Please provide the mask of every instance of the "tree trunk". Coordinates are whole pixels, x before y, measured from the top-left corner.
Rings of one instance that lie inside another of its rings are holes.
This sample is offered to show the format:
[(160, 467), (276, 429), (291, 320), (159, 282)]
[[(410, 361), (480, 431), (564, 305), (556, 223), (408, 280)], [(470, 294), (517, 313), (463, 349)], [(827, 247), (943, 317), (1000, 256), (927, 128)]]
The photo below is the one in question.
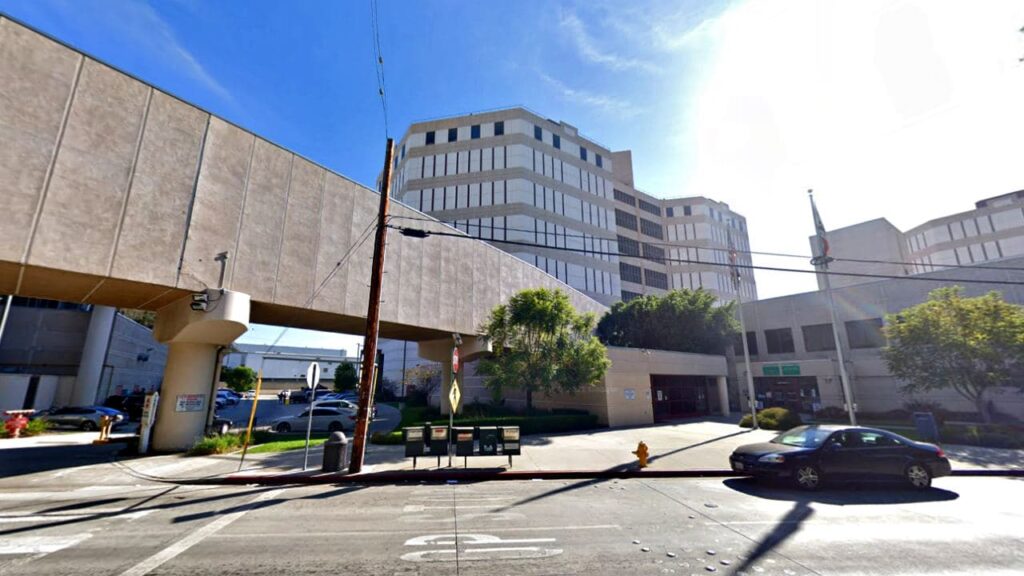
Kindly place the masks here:
[(979, 393), (975, 400), (975, 404), (982, 419), (985, 424), (991, 424), (993, 417), (992, 412), (988, 406), (988, 402), (985, 398), (984, 393)]

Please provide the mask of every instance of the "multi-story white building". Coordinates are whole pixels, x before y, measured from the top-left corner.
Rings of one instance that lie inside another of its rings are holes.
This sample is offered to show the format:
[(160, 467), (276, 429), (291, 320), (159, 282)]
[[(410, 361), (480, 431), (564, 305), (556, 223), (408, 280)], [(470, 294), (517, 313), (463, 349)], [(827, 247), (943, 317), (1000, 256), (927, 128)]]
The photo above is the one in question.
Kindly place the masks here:
[[(829, 266), (832, 272), (861, 273), (896, 276), (905, 276), (940, 270), (955, 266), (974, 265), (1024, 255), (1024, 191), (1019, 191), (976, 202), (976, 209), (931, 220), (904, 232), (883, 218), (868, 221), (828, 232), (831, 254), (837, 260)], [(836, 288), (877, 280), (873, 278), (833, 276), (832, 283)], [(819, 288), (823, 286), (823, 280), (819, 274)], [(812, 250), (816, 240), (811, 237)]]
[[(731, 234), (742, 262), (749, 263), (745, 219), (724, 204), (703, 197), (658, 199), (634, 188), (631, 152), (615, 152), (586, 137), (569, 124), (544, 118), (520, 107), (494, 111), (412, 124), (398, 145), (391, 194), (404, 203), (448, 223), (471, 236), (494, 242), (497, 246), (538, 267), (597, 300), (609, 305), (622, 299), (679, 288), (704, 288), (728, 300), (735, 296), (728, 274), (728, 238)], [(757, 297), (752, 274), (744, 272), (745, 298)]]

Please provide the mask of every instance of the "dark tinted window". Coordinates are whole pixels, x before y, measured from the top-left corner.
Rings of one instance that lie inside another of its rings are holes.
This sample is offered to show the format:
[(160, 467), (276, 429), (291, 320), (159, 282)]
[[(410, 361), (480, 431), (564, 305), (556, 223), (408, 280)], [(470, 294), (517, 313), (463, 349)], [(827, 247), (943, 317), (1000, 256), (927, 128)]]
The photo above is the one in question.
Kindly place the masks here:
[(674, 217), (674, 211), (673, 207), (666, 207), (666, 216), (669, 217)]
[(541, 141), (542, 141), (542, 130), (539, 126), (535, 126), (534, 129), (534, 136), (536, 140)]
[(773, 329), (764, 331), (766, 342), (767, 351), (769, 354), (782, 353), (791, 353), (795, 351), (793, 336), (791, 329), (787, 328)]
[(882, 328), (883, 324), (881, 318), (875, 318), (866, 320), (850, 321), (845, 323), (849, 344), (851, 348), (880, 348), (886, 346), (886, 340), (882, 332)]
[(644, 210), (654, 215), (661, 216), (661, 211), (659, 206), (655, 204), (646, 201), (642, 199), (639, 199), (638, 204), (640, 209)]
[(472, 125), (471, 128), (471, 139), (476, 139), (480, 138), (480, 125)]
[(603, 167), (603, 162), (602, 157), (599, 153), (595, 155), (596, 165), (599, 167)]
[(660, 224), (641, 218), (640, 221), (640, 231), (644, 234), (655, 238), (662, 239), (664, 238), (663, 233), (663, 229)]
[(641, 284), (643, 279), (641, 277), (642, 273), (640, 267), (621, 262), (619, 263), (620, 271), (620, 276), (621, 280)]
[(494, 135), (499, 136), (504, 135), (504, 121), (497, 121), (494, 126)]
[(663, 248), (645, 243), (642, 243), (642, 253), (643, 257), (649, 260), (661, 263), (664, 263), (665, 257), (665, 252)]
[(633, 299), (638, 298), (642, 296), (641, 294), (629, 291), (623, 290), (621, 292), (622, 299), (624, 302), (628, 302)]
[(615, 211), (616, 221), (616, 225), (632, 230), (637, 230), (637, 219), (635, 215), (616, 209)]
[(638, 241), (618, 235), (617, 238), (618, 247), (621, 254), (632, 256), (640, 256), (640, 247)]
[(458, 137), (457, 133), (458, 135), (457, 128), (450, 128), (448, 131), (448, 142), (456, 142)]
[[(750, 331), (746, 333), (749, 355), (754, 356), (758, 354), (757, 342), (756, 337), (756, 332)], [(739, 332), (733, 335), (733, 341), (734, 353), (738, 356), (743, 356), (743, 350), (741, 338)]]
[(617, 189), (613, 189), (613, 193), (616, 200), (632, 206), (636, 206), (636, 199), (631, 195)]
[(651, 270), (645, 269), (644, 272), (645, 281), (646, 285), (667, 290), (668, 288), (668, 283), (667, 274)]
[(435, 132), (433, 131), (430, 131), (426, 132), (426, 143), (427, 145), (431, 145), (435, 144)]
[(553, 142), (552, 144), (554, 148), (559, 149), (560, 149), (560, 136), (555, 134), (552, 135)]
[[(320, 409), (315, 409), (313, 412), (313, 416), (336, 416), (339, 414), (336, 410), (328, 408), (324, 408)], [(306, 414), (308, 417), (308, 412)]]
[(691, 216), (692, 214), (692, 210), (691, 206), (688, 205), (683, 207), (683, 210), (684, 216)]
[(585, 161), (588, 159), (588, 152), (586, 148), (584, 147), (580, 147), (580, 158)]
[(803, 335), (805, 348), (807, 352), (835, 350), (836, 348), (831, 324), (825, 324), (809, 325), (801, 327)]

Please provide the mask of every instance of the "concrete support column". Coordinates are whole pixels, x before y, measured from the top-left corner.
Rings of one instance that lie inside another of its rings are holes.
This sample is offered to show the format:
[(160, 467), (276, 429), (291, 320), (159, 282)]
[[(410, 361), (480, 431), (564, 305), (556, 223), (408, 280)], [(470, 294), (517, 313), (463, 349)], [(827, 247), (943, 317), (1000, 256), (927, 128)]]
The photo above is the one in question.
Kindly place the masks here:
[[(203, 436), (206, 429), (210, 403), (214, 401), (213, 397), (219, 345), (213, 344), (182, 342), (170, 342), (156, 421), (153, 433), (153, 449), (160, 451), (170, 451), (187, 449)], [(178, 406), (177, 398), (186, 396), (193, 398), (202, 397), (201, 403)]]
[[(452, 379), (452, 369), (451, 360), (454, 347), (454, 338), (417, 342), (417, 355), (421, 358), (440, 363), (442, 368), (441, 383), (440, 408), (443, 415), (449, 414), (450, 408), (448, 401), (448, 396)], [(490, 352), (490, 344), (483, 337), (463, 335), (460, 350), (460, 361), (463, 368), (470, 362)], [(464, 402), (460, 399), (460, 404)]]
[(153, 430), (152, 447), (158, 451), (185, 451), (204, 435), (215, 397), (216, 380), (219, 369), (219, 349), (230, 344), (248, 330), (250, 299), (247, 294), (222, 290), (207, 290), (208, 303), (206, 309), (192, 310), (192, 295), (172, 303), (158, 311), (153, 337), (169, 346), (156, 422)]
[(727, 377), (723, 376), (717, 376), (717, 386), (719, 401), (721, 416), (730, 416), (731, 412), (729, 404)]
[(116, 315), (116, 309), (108, 306), (93, 306), (74, 386), (69, 403), (78, 406), (86, 406), (96, 404), (97, 400), (96, 396), (98, 391), (104, 364)]

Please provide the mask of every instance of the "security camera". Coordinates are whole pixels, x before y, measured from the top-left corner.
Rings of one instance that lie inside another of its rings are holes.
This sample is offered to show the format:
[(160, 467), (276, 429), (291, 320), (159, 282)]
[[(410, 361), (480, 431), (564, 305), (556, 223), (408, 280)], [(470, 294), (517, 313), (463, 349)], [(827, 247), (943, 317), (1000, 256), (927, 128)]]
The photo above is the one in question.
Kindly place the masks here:
[(209, 298), (207, 293), (203, 292), (204, 293), (196, 293), (192, 294), (192, 301), (189, 307), (194, 311), (206, 311), (208, 306)]
[(457, 333), (453, 333), (452, 335), (455, 346), (461, 346), (462, 342), (461, 335)]

